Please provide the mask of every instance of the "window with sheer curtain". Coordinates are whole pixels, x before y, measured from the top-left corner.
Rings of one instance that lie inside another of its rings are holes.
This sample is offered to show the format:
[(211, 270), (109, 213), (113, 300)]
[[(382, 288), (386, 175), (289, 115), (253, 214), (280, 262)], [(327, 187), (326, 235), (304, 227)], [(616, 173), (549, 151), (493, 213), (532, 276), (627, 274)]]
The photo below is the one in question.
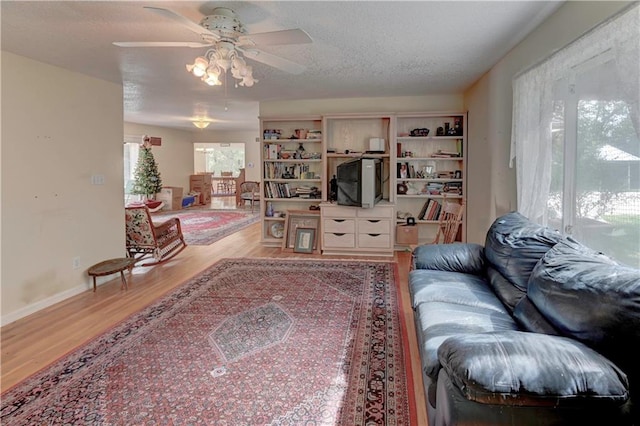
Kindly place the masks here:
[(537, 65), (516, 76), (513, 83), (514, 94), (511, 151), (512, 166), (516, 166), (518, 211), (533, 220), (560, 230), (587, 245), (631, 266), (640, 267), (640, 112), (639, 107), (640, 85), (640, 7), (636, 3), (600, 25)]

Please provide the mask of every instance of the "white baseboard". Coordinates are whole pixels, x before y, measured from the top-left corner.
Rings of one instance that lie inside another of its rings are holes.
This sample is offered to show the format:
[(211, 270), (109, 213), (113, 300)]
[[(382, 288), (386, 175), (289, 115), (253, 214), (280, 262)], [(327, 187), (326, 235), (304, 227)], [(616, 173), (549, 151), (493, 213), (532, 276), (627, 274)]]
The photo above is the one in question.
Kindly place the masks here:
[(48, 298), (44, 299), (3, 316), (0, 319), (0, 326), (3, 326), (32, 314), (62, 301), (78, 294), (85, 292), (88, 288), (86, 284), (80, 285), (65, 291), (54, 295)]

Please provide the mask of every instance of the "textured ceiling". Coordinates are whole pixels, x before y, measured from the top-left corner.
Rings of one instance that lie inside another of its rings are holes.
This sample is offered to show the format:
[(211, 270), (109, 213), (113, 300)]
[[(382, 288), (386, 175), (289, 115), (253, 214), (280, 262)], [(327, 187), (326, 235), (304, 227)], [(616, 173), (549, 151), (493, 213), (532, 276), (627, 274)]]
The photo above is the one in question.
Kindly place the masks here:
[[(1, 46), (3, 50), (123, 85), (125, 121), (170, 127), (194, 129), (190, 121), (196, 117), (205, 116), (216, 120), (208, 129), (240, 130), (257, 129), (258, 101), (269, 100), (401, 96), (460, 93), (465, 90), (559, 6), (562, 2), (524, 1), (409, 1), (360, 1), (198, 2), (176, 1), (151, 2), (95, 1), (1, 1)], [(209, 87), (186, 72), (185, 65), (205, 52), (207, 48), (125, 48), (114, 46), (113, 41), (201, 41), (196, 34), (164, 17), (146, 10), (142, 6), (155, 6), (172, 10), (197, 23), (215, 7), (224, 6), (235, 10), (249, 34), (301, 27), (313, 40), (312, 44), (263, 47), (263, 50), (306, 66), (307, 70), (299, 75), (293, 75), (248, 59), (259, 82), (253, 87)]]

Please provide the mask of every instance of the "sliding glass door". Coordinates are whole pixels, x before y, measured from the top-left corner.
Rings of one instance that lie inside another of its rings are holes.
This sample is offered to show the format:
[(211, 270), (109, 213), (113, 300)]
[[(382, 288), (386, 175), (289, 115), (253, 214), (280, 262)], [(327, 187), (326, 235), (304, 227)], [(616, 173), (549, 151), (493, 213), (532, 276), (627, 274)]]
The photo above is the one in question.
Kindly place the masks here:
[(592, 248), (604, 252), (622, 262), (636, 267), (640, 265), (640, 145), (633, 118), (633, 105), (628, 102), (618, 80), (610, 77), (617, 75), (615, 57), (607, 52), (572, 68), (568, 76), (555, 84), (553, 110), (551, 155), (552, 159), (551, 186), (547, 204), (547, 219), (550, 224)]

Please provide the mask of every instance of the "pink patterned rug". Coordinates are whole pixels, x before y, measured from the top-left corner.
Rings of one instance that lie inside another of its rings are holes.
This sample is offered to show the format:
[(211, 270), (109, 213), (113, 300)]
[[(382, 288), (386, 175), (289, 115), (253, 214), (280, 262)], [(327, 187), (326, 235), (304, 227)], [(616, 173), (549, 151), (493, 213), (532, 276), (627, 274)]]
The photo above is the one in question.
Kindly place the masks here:
[(225, 259), (104, 334), (4, 393), (0, 421), (2, 425), (71, 424), (137, 425), (146, 424), (179, 425), (408, 425), (414, 420), (410, 411), (410, 372), (405, 370), (402, 326), (398, 310), (396, 265), (391, 262), (376, 262), (276, 259)]
[(223, 238), (252, 224), (259, 220), (259, 216), (257, 212), (238, 210), (189, 209), (180, 211), (157, 213), (152, 214), (152, 220), (155, 222), (161, 222), (172, 217), (179, 217), (181, 222), (182, 229), (185, 240), (188, 245), (208, 245)]

